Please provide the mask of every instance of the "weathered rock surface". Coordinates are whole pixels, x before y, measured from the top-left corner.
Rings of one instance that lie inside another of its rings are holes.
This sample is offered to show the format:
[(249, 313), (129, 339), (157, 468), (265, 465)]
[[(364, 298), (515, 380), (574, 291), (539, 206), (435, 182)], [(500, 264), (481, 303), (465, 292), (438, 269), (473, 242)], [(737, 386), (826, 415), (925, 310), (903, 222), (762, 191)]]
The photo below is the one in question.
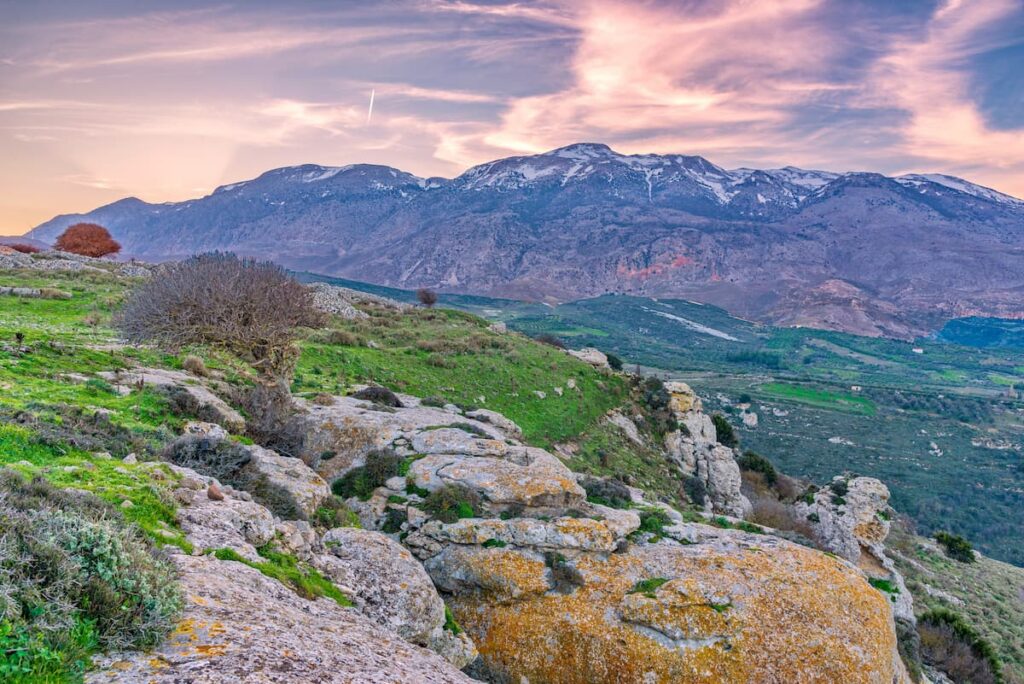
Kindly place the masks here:
[(841, 497), (829, 486), (815, 493), (812, 503), (796, 502), (796, 510), (810, 521), (817, 541), (822, 547), (856, 564), (871, 577), (888, 580), (895, 586), (896, 592), (889, 595), (896, 617), (915, 623), (912, 597), (895, 565), (894, 561), (888, 557), (884, 543), (890, 531), (889, 490), (882, 482), (874, 478), (838, 476), (832, 481), (846, 486)]
[[(416, 452), (411, 448), (412, 440), (419, 435), (429, 433), (448, 426), (469, 425), (492, 441), (515, 440), (514, 435), (508, 435), (497, 425), (467, 418), (458, 413), (446, 409), (415, 405), (407, 405), (403, 397), (403, 407), (386, 409), (352, 397), (336, 397), (332, 405), (326, 406), (304, 403), (306, 432), (303, 459), (314, 467), (321, 476), (330, 481), (354, 467), (364, 465), (367, 452), (392, 446), (399, 454), (410, 455)], [(439, 436), (433, 435), (432, 442), (439, 443)]]
[(355, 291), (345, 288), (333, 286), (324, 283), (314, 283), (308, 286), (313, 293), (313, 306), (321, 311), (339, 316), (344, 319), (351, 320), (368, 318), (367, 314), (353, 307), (353, 298), (351, 294)]
[[(896, 651), (896, 638), (888, 603), (850, 564), (778, 539), (735, 533), (693, 546), (667, 542), (632, 546), (622, 554), (581, 554), (566, 562), (562, 575), (576, 578), (566, 587), (535, 551), (454, 546), (425, 564), (441, 588), (455, 593), (449, 602), (458, 620), (473, 636), (490, 676), (498, 680), (562, 683), (622, 682), (866, 682), (885, 684), (907, 680)], [(656, 579), (664, 583), (648, 591), (633, 592), (637, 582)]]
[(300, 459), (283, 456), (257, 445), (250, 445), (245, 447), (252, 457), (242, 470), (242, 476), (250, 480), (253, 484), (249, 491), (260, 501), (268, 505), (271, 501), (277, 505), (271, 506), (283, 514), (287, 511), (295, 514), (285, 516), (306, 519), (312, 516), (323, 501), (331, 494), (329, 486), (321, 477)]
[(401, 545), (380, 533), (352, 528), (339, 528), (327, 532), (322, 539), (324, 552), (314, 557), (313, 565), (339, 586), (347, 588), (349, 596), (363, 614), (412, 643), (438, 651), (457, 667), (463, 667), (477, 656), (472, 643), (464, 634), (457, 636), (444, 629), (445, 617), (444, 604), (422, 565)]
[(609, 368), (607, 355), (595, 348), (585, 348), (578, 350), (566, 350), (568, 354), (577, 358), (597, 368)]
[(141, 384), (165, 388), (171, 391), (185, 392), (197, 404), (200, 418), (220, 425), (230, 432), (241, 433), (245, 428), (245, 421), (241, 414), (229, 405), (207, 386), (201, 383), (193, 376), (181, 371), (149, 368), (139, 368), (121, 372), (107, 371), (98, 373), (98, 375), (126, 390)]
[(670, 393), (670, 407), (679, 423), (685, 427), (666, 436), (666, 448), (669, 456), (680, 468), (684, 475), (698, 478), (703, 482), (707, 497), (707, 508), (712, 511), (741, 518), (750, 511), (750, 504), (741, 493), (741, 474), (731, 449), (718, 444), (716, 430), (710, 417), (703, 413), (701, 400), (685, 382), (666, 382), (665, 389)]
[(113, 654), (97, 660), (98, 668), (88, 674), (85, 681), (97, 684), (233, 684), (237, 682), (287, 684), (379, 682), (468, 683), (470, 679), (437, 654), (404, 641), (355, 610), (343, 608), (329, 599), (306, 600), (281, 584), (242, 564), (213, 558), (178, 555), (174, 558), (180, 570), (182, 585), (188, 599), (185, 611), (170, 638), (151, 652)]

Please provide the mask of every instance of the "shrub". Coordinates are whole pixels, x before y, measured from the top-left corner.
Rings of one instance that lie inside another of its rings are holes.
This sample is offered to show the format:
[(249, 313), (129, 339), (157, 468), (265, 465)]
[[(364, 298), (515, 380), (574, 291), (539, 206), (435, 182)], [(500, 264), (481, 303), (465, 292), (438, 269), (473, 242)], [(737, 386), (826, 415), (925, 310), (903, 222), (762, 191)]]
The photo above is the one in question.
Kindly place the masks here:
[(342, 346), (360, 346), (360, 340), (356, 335), (346, 330), (333, 329), (328, 332), (324, 338), (327, 344)]
[(34, 245), (26, 243), (16, 243), (7, 245), (7, 246), (16, 251), (23, 254), (31, 254), (41, 252), (40, 248)]
[(615, 479), (585, 478), (581, 484), (587, 494), (587, 500), (592, 503), (618, 509), (627, 508), (633, 501), (628, 487), (623, 483)]
[(403, 405), (395, 393), (385, 387), (372, 385), (350, 395), (357, 399), (363, 400), (386, 406), (397, 408), (401, 408)]
[(654, 508), (646, 510), (640, 514), (640, 531), (661, 535), (664, 526), (670, 525), (672, 521), (664, 510)]
[(623, 370), (624, 364), (621, 358), (616, 355), (611, 353), (607, 353), (606, 355), (609, 366), (612, 370), (619, 371)]
[(723, 445), (730, 448), (735, 448), (739, 446), (739, 440), (731, 423), (720, 413), (716, 413), (711, 417), (716, 431), (717, 441)]
[(194, 355), (187, 355), (182, 361), (182, 366), (184, 370), (197, 376), (204, 377), (210, 374), (202, 358)]
[(976, 560), (971, 543), (963, 537), (943, 531), (936, 532), (934, 537), (945, 549), (947, 555), (955, 560), (965, 563), (974, 563)]
[(684, 477), (683, 488), (687, 500), (692, 504), (703, 507), (705, 505), (707, 498), (706, 486), (702, 478), (690, 475)]
[(174, 351), (187, 344), (202, 344), (224, 349), (251, 364), (261, 377), (287, 389), (298, 356), (296, 327), (319, 327), (325, 316), (314, 307), (312, 293), (275, 264), (239, 258), (233, 254), (213, 252), (163, 266), (152, 278), (133, 292), (116, 317), (115, 324), (130, 342), (155, 342)]
[(445, 523), (453, 523), (460, 519), (478, 517), (480, 508), (480, 499), (476, 492), (460, 485), (447, 485), (429, 493), (423, 504), (423, 509), (437, 519)]
[(375, 489), (383, 485), (390, 478), (398, 475), (404, 460), (391, 449), (371, 450), (367, 455), (365, 465), (353, 468), (332, 483), (332, 491), (338, 496), (345, 498), (357, 497), (362, 500), (368, 500)]
[(664, 434), (680, 428), (670, 405), (671, 397), (664, 385), (663, 381), (656, 377), (651, 376), (644, 379), (640, 385), (640, 399), (647, 411), (648, 416), (651, 420), (654, 431), (659, 434)]
[(184, 435), (165, 447), (159, 455), (162, 459), (176, 465), (194, 470), (200, 474), (215, 478), (222, 483), (234, 487), (240, 487), (244, 483), (241, 471), (252, 459), (250, 452), (242, 445), (230, 440), (213, 439), (191, 435)]
[(327, 530), (339, 527), (353, 527), (357, 528), (361, 526), (358, 516), (338, 498), (333, 495), (323, 500), (311, 519), (312, 523), (319, 528)]
[(59, 250), (89, 257), (101, 257), (116, 253), (121, 250), (121, 245), (112, 238), (108, 230), (100, 225), (89, 223), (78, 223), (67, 228), (57, 239), (54, 246)]
[(918, 619), (921, 654), (924, 661), (946, 673), (956, 682), (969, 682), (973, 684), (999, 684), (1002, 680), (1000, 663), (993, 647), (979, 635), (977, 631), (959, 615), (946, 609), (936, 609), (926, 613)]
[(417, 299), (424, 307), (431, 308), (438, 302), (438, 294), (432, 290), (425, 288), (419, 288), (416, 293)]
[(443, 408), (447, 403), (444, 398), (436, 395), (431, 395), (421, 400), (421, 405), (431, 407)]
[(89, 494), (56, 489), (40, 478), (29, 480), (10, 470), (0, 470), (0, 621), (0, 671), (7, 681), (64, 681), (84, 669), (89, 651), (97, 646), (105, 648), (144, 648), (156, 644), (168, 631), (182, 603), (172, 566), (137, 528), (126, 523), (118, 511)]
[(763, 474), (765, 481), (768, 485), (772, 486), (776, 483), (778, 476), (774, 467), (768, 459), (753, 451), (748, 450), (737, 460), (741, 469)]
[(534, 338), (535, 341), (540, 343), (560, 349), (566, 349), (564, 342), (555, 336), (549, 333), (542, 333)]
[(836, 479), (829, 484), (829, 488), (831, 489), (835, 496), (844, 497), (849, 491), (848, 481), (844, 479)]

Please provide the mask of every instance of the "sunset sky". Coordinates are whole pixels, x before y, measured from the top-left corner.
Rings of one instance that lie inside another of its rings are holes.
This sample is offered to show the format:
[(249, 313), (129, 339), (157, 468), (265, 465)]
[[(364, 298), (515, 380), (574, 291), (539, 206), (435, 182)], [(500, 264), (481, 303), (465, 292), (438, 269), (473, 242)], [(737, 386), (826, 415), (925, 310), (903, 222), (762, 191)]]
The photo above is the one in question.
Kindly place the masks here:
[[(155, 203), (204, 195), (218, 185), (252, 177), (272, 167), (303, 163), (334, 165), (361, 162), (388, 164), (421, 175), (454, 176), (471, 165), (510, 154), (534, 153), (579, 141), (606, 142), (618, 151), (700, 154), (723, 166), (799, 166), (839, 171), (944, 172), (1024, 198), (1024, 0), (953, 0), (946, 2), (835, 0), (629, 2), (625, 0), (585, 0), (513, 3), (448, 0), (397, 0), (393, 2), (189, 2), (0, 0), (0, 234), (19, 234), (60, 212), (84, 211), (131, 194)], [(372, 119), (367, 116), (371, 89), (376, 91)]]

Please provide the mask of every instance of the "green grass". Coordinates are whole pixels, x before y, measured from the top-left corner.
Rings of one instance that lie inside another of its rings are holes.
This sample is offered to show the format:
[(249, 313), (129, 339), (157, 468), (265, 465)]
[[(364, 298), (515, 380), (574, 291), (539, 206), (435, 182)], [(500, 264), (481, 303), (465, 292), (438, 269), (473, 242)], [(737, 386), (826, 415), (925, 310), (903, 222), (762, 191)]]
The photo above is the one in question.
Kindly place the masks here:
[(759, 389), (766, 394), (781, 399), (798, 402), (818, 407), (836, 410), (873, 415), (877, 412), (877, 408), (873, 402), (867, 398), (853, 395), (827, 391), (807, 386), (773, 382), (761, 385)]
[[(333, 345), (316, 341), (318, 336), (304, 344), (294, 391), (310, 395), (320, 392), (341, 393), (355, 383), (377, 383), (394, 390), (423, 397), (437, 396), (457, 405), (486, 408), (500, 412), (519, 424), (528, 443), (544, 447), (576, 436), (593, 426), (604, 413), (624, 402), (628, 388), (620, 377), (601, 374), (586, 364), (554, 348), (541, 345), (514, 334), (499, 335), (487, 330), (488, 322), (469, 314), (452, 310), (416, 310), (401, 316), (386, 310), (370, 310), (370, 320), (338, 321), (334, 325), (355, 335), (366, 345), (371, 342), (378, 347)], [(562, 388), (562, 397), (554, 389)]]
[(649, 598), (655, 598), (657, 589), (669, 581), (669, 579), (661, 577), (656, 577), (638, 581), (628, 593), (640, 593)]
[(900, 593), (899, 588), (890, 580), (875, 578), (869, 578), (869, 584), (880, 591), (892, 595)]
[[(40, 475), (57, 487), (87, 490), (121, 509), (126, 519), (135, 523), (159, 544), (171, 544), (190, 552), (192, 548), (175, 522), (175, 506), (168, 490), (178, 478), (168, 467), (149, 464), (126, 464), (116, 459), (98, 458), (89, 453), (72, 448), (50, 445), (38, 441), (28, 429), (0, 423), (0, 465), (11, 467), (29, 476)], [(154, 479), (151, 472), (155, 466), (163, 472), (162, 480)], [(121, 506), (125, 500), (132, 502), (130, 507)]]
[(91, 657), (98, 647), (98, 638), (94, 623), (85, 619), (77, 619), (67, 641), (59, 648), (54, 648), (40, 635), (17, 629), (9, 622), (0, 620), (0, 680), (7, 684), (38, 684), (72, 682), (81, 681), (83, 674), (89, 666)]
[(355, 604), (330, 581), (314, 569), (299, 561), (292, 555), (279, 552), (265, 546), (258, 549), (258, 553), (267, 560), (259, 562), (254, 562), (246, 559), (230, 548), (222, 548), (213, 551), (213, 555), (219, 560), (240, 562), (259, 571), (266, 576), (277, 580), (289, 587), (302, 597), (312, 600), (319, 597), (327, 597), (343, 607), (351, 607)]

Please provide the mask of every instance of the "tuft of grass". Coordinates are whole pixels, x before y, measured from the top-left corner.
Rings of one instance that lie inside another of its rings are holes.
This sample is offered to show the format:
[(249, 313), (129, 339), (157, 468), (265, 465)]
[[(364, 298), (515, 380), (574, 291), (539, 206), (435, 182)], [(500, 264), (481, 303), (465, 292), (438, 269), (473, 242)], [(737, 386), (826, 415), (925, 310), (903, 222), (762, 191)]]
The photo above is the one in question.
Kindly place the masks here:
[(646, 598), (655, 598), (657, 589), (669, 581), (669, 579), (661, 577), (655, 577), (638, 581), (628, 593), (630, 594), (639, 593), (643, 594)]
[(224, 548), (214, 550), (213, 554), (218, 560), (240, 562), (259, 571), (263, 574), (288, 586), (299, 595), (310, 600), (323, 596), (331, 599), (343, 607), (353, 607), (352, 601), (328, 579), (312, 568), (302, 563), (292, 555), (276, 551), (267, 545), (257, 549), (260, 556), (267, 560), (260, 562), (249, 561), (232, 549)]
[(501, 540), (493, 538), (489, 538), (481, 544), (483, 548), (505, 548), (507, 545), (507, 543)]
[(901, 593), (899, 589), (891, 580), (876, 578), (873, 577), (868, 579), (869, 584), (873, 587), (885, 593), (893, 595)]

